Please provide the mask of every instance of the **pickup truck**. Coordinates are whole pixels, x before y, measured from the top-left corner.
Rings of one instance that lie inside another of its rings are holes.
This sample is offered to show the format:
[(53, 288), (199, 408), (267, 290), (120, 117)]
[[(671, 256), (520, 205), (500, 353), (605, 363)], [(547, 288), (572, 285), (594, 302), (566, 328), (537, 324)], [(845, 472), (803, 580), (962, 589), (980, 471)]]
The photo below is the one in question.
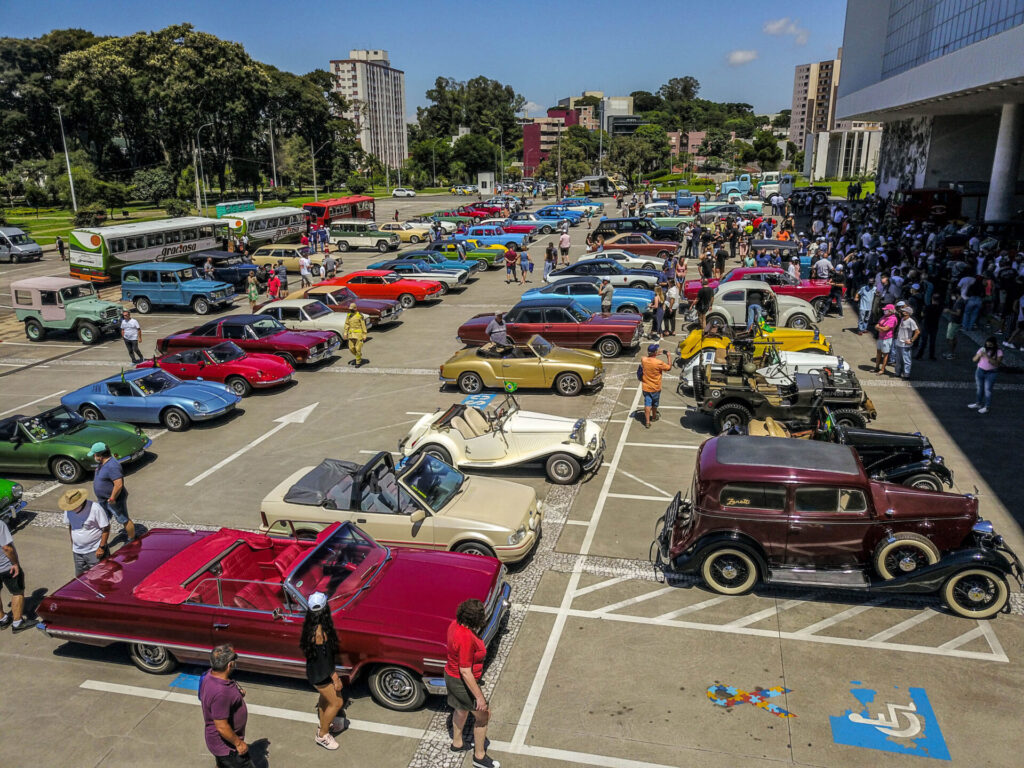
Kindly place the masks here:
[(700, 201), (702, 205), (707, 199), (707, 195), (698, 194), (686, 189), (680, 189), (676, 191), (676, 205), (681, 209), (692, 209), (697, 201)]
[(771, 196), (777, 193), (786, 198), (793, 192), (794, 186), (793, 176), (789, 174), (781, 174), (778, 172), (766, 172), (763, 176), (757, 188), (757, 193), (761, 200), (769, 200)]
[(739, 192), (745, 195), (751, 191), (752, 187), (750, 174), (742, 174), (732, 181), (722, 182), (720, 191), (722, 195), (726, 195), (731, 192)]
[(469, 228), (466, 234), (457, 234), (452, 237), (456, 241), (474, 240), (479, 244), (498, 244), (518, 250), (524, 250), (526, 246), (531, 240), (530, 235), (524, 234), (510, 233), (498, 226), (475, 226)]

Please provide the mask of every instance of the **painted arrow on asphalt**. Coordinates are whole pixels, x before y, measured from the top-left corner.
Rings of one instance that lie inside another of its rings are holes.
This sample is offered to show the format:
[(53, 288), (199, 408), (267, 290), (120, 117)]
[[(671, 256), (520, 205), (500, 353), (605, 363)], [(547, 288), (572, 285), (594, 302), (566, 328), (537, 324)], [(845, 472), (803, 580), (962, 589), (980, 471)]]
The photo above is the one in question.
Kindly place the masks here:
[(187, 488), (195, 485), (269, 438), (288, 425), (296, 423), (304, 423), (311, 413), (319, 403), (317, 402), (274, 420), (277, 425), (259, 437), (245, 445), (235, 452), (186, 483)]

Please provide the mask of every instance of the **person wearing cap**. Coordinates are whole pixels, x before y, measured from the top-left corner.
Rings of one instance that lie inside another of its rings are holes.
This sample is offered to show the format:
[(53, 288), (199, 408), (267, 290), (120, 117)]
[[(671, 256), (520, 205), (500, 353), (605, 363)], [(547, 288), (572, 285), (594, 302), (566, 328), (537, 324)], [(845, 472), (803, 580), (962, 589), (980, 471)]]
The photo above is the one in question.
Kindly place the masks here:
[(913, 315), (913, 308), (905, 302), (900, 302), (901, 306), (897, 305), (899, 310), (900, 320), (894, 344), (895, 348), (895, 358), (894, 365), (896, 374), (905, 379), (909, 379), (912, 365), (912, 355), (913, 347), (920, 335), (920, 329)]
[(713, 303), (715, 291), (708, 283), (708, 277), (701, 277), (701, 287), (698, 291), (695, 301), (695, 308), (699, 319), (700, 327), (704, 328), (706, 324), (706, 316)]
[(101, 505), (88, 499), (86, 493), (78, 488), (64, 492), (57, 505), (64, 513), (64, 522), (68, 527), (72, 548), (75, 576), (79, 577), (97, 564), (107, 554), (107, 543), (110, 529), (109, 518)]
[[(489, 704), (482, 689), (481, 681), (487, 649), (479, 635), (486, 620), (486, 612), (483, 603), (477, 599), (466, 599), (458, 605), (455, 617), (447, 629), (446, 642), (446, 664), (444, 668), (444, 675), (447, 693), (447, 702), (454, 710), (452, 718), (452, 741), (448, 750), (456, 754), (473, 749), (473, 767), (478, 768), (500, 768), (500, 763), (487, 755), (487, 730), (490, 714)], [(467, 744), (464, 738), (464, 731), (470, 711), (474, 713), (473, 744)]]
[(339, 643), (327, 597), (323, 592), (315, 592), (310, 595), (300, 638), (300, 647), (306, 661), (306, 678), (319, 694), (316, 708), (319, 725), (315, 735), (316, 744), (328, 750), (337, 750), (339, 746), (333, 736), (347, 728), (344, 716), (339, 716), (345, 706), (341, 694), (343, 685), (336, 668), (338, 661)]
[(800, 280), (800, 260), (798, 256), (792, 257), (788, 266), (787, 267), (787, 272), (789, 276), (796, 280)]
[[(662, 351), (657, 343), (653, 343), (648, 346), (647, 356), (642, 358), (638, 372), (641, 379), (644, 404), (645, 427), (650, 428), (651, 422), (659, 419), (658, 409), (660, 404), (660, 396), (662, 388), (662, 377), (664, 372), (671, 370), (668, 351)], [(665, 354), (665, 363), (658, 359), (659, 354)]]
[(122, 318), (120, 322), (120, 332), (132, 362), (136, 364), (143, 362), (144, 358), (139, 348), (139, 343), (141, 339), (141, 328), (139, 322), (130, 316), (132, 315), (126, 307), (122, 312)]
[(892, 340), (898, 320), (896, 316), (896, 307), (891, 304), (886, 304), (883, 309), (883, 315), (875, 326), (878, 335), (876, 343), (876, 366), (874, 372), (878, 374), (884, 373), (889, 360), (889, 356), (892, 349)]
[(846, 283), (846, 279), (844, 273), (844, 265), (840, 263), (836, 265), (830, 277), (829, 311), (834, 306), (837, 310), (840, 318), (844, 317), (844, 312), (843, 303)]
[(602, 281), (599, 291), (601, 302), (601, 309), (602, 313), (610, 313), (612, 310), (612, 305), (614, 289), (609, 280), (605, 277)]
[(23, 615), (24, 605), (25, 575), (9, 529), (5, 521), (0, 518), (0, 588), (6, 589), (10, 595), (11, 612), (3, 612), (0, 606), (0, 630), (11, 627), (13, 632), (17, 633), (36, 626), (36, 622), (28, 619)]
[(88, 456), (96, 459), (98, 465), (94, 475), (93, 489), (97, 500), (109, 517), (114, 519), (123, 527), (127, 543), (133, 542), (136, 537), (135, 526), (127, 511), (127, 490), (125, 486), (123, 470), (119, 461), (113, 457), (106, 443), (98, 442), (91, 446)]
[(214, 757), (218, 768), (251, 768), (252, 763), (248, 745), (244, 740), (247, 722), (247, 707), (245, 701), (245, 690), (230, 678), (237, 665), (237, 655), (230, 643), (215, 646), (210, 653), (210, 670), (200, 677), (198, 693), (204, 724), (204, 735), (207, 748)]
[(360, 368), (363, 364), (362, 349), (368, 332), (364, 317), (354, 302), (350, 306), (345, 321), (344, 332), (348, 347), (353, 355), (353, 360), (348, 363)]

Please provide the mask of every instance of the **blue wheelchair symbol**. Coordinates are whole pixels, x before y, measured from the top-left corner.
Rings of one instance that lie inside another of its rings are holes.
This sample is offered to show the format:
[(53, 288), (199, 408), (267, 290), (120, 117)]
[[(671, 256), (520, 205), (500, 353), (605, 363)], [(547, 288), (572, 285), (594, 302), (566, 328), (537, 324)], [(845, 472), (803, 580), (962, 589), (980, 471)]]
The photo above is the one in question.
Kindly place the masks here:
[(492, 393), (490, 394), (482, 394), (470, 395), (464, 398), (461, 402), (466, 406), (478, 408), (484, 408), (497, 396)]

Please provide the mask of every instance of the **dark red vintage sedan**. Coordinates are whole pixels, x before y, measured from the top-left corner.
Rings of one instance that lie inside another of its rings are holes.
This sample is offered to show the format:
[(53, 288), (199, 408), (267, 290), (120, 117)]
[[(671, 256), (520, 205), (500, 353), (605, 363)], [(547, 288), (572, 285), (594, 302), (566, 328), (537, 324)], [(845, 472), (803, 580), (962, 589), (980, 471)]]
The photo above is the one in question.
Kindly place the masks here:
[[(526, 343), (536, 334), (559, 346), (575, 348), (597, 349), (605, 358), (616, 357), (624, 348), (631, 349), (639, 345), (643, 328), (641, 315), (629, 313), (593, 313), (570, 297), (549, 296), (542, 299), (530, 299), (522, 301), (504, 314), (507, 335), (513, 342)], [(475, 316), (460, 326), (457, 333), (458, 340), (466, 345), (479, 346), (489, 342), (487, 327), (494, 318), (494, 312)]]
[(157, 340), (156, 348), (161, 354), (179, 350), (214, 347), (226, 340), (230, 340), (247, 352), (264, 353), (277, 356), (294, 368), (298, 364), (312, 364), (323, 360), (333, 355), (341, 343), (336, 334), (325, 331), (290, 331), (277, 319), (264, 315), (244, 315), (229, 316), (209, 321), (201, 326), (176, 333)]
[(315, 592), (326, 593), (340, 639), (341, 655), (338, 673), (347, 680), (366, 675), (372, 697), (383, 706), (402, 711), (420, 708), (428, 693), (443, 693), (447, 629), (461, 601), (475, 597), (485, 603), (486, 623), (481, 635), (487, 644), (497, 636), (508, 612), (510, 588), (504, 580), (504, 567), (493, 557), (392, 548), (380, 545), (350, 523), (333, 523), (313, 541), (274, 537), (227, 528), (208, 533), (156, 528), (45, 598), (38, 608), (41, 630), (50, 637), (92, 645), (127, 644), (130, 659), (144, 672), (169, 673), (179, 660), (205, 664), (212, 646), (233, 643), (241, 669), (301, 678), (306, 672), (299, 641), (308, 599)]
[(233, 342), (226, 341), (209, 348), (185, 350), (138, 363), (137, 368), (149, 368), (158, 367), (171, 373), (179, 379), (190, 380), (202, 379), (227, 384), (240, 398), (249, 395), (253, 389), (265, 389), (290, 382), (295, 369), (276, 355), (246, 352)]
[(666, 512), (657, 542), (660, 560), (671, 570), (699, 575), (711, 590), (728, 595), (744, 594), (763, 581), (818, 589), (849, 589), (889, 593), (937, 593), (957, 616), (984, 620), (1002, 611), (1008, 602), (1008, 580), (1022, 581), (1022, 563), (980, 515), (975, 497), (917, 489), (870, 479), (851, 446), (784, 438), (721, 436), (707, 440), (699, 449), (692, 487), (684, 501), (678, 493)]
[[(722, 283), (738, 280), (759, 280), (771, 286), (774, 292), (781, 295), (794, 296), (810, 302), (820, 314), (828, 308), (831, 286), (828, 280), (818, 279), (795, 279), (784, 269), (777, 267), (736, 267), (725, 274), (721, 280), (709, 280), (708, 285), (715, 289)], [(701, 287), (701, 280), (689, 280), (684, 285), (685, 298), (694, 302)]]

